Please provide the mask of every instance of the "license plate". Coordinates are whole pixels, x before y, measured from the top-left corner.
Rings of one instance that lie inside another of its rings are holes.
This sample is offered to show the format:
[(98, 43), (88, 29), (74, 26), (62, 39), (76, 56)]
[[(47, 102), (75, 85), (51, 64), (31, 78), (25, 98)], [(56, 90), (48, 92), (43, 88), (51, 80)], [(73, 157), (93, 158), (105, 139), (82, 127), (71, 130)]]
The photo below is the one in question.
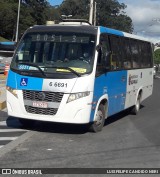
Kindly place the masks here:
[(48, 104), (45, 102), (33, 102), (32, 106), (33, 104), (33, 107), (46, 108), (48, 107)]

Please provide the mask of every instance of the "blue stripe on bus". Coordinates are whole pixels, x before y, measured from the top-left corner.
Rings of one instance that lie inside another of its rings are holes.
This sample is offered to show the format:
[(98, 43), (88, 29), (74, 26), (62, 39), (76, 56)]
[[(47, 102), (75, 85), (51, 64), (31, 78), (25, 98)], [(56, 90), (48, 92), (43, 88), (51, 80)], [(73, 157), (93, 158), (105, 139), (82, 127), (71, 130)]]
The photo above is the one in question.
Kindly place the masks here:
[(100, 27), (100, 33), (105, 33), (112, 34), (120, 36), (124, 36), (123, 32), (122, 32), (118, 30), (113, 29), (104, 27)]
[(38, 78), (32, 77), (24, 76), (17, 74), (10, 70), (8, 76), (7, 82), (7, 86), (8, 86), (14, 89), (23, 90), (33, 90), (42, 91), (43, 81), (43, 79), (42, 78)]
[[(124, 110), (125, 106), (125, 102), (127, 86), (127, 71), (123, 70), (125, 71), (121, 71), (109, 72), (100, 76), (95, 79), (94, 90), (93, 103), (97, 103), (101, 96), (107, 94), (108, 96), (108, 116), (110, 116), (123, 110)], [(90, 122), (92, 122), (94, 118), (94, 115), (95, 111), (96, 110), (92, 109), (90, 120)], [(92, 108), (94, 107), (95, 108), (96, 105), (93, 105)]]
[(16, 89), (17, 87), (16, 74), (10, 70), (9, 69), (7, 80), (6, 86), (8, 86), (12, 88), (12, 89)]

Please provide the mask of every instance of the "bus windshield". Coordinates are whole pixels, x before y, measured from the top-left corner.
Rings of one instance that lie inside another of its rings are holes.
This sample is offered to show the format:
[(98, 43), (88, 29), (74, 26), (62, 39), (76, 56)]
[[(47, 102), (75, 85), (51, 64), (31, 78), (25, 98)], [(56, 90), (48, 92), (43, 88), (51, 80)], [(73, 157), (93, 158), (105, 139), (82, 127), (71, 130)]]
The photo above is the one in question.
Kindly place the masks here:
[(93, 67), (93, 58), (95, 50), (96, 39), (95, 35), (91, 34), (75, 33), (67, 33), (61, 32), (57, 33), (51, 32), (42, 32), (38, 33), (27, 33), (21, 41), (17, 49), (11, 64), (11, 68), (19, 71), (32, 72), (32, 70), (35, 74), (35, 71), (39, 72), (42, 70), (44, 74), (51, 73), (58, 73), (79, 75), (86, 74), (91, 72)]

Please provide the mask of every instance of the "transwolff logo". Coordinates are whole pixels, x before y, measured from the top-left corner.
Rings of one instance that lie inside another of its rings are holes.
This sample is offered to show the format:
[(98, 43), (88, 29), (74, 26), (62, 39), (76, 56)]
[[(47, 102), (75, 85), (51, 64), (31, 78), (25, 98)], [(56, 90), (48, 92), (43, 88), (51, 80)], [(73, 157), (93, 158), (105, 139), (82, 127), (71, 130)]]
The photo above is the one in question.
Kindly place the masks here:
[(128, 82), (130, 82), (127, 84), (131, 85), (139, 83), (138, 82), (138, 75), (133, 75), (129, 74), (129, 78)]

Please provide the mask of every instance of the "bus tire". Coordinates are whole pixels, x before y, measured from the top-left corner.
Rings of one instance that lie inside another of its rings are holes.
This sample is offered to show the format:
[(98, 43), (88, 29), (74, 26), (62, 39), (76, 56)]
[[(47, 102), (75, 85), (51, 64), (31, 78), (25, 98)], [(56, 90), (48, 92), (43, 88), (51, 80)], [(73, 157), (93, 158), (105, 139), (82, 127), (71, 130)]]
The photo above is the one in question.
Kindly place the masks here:
[(21, 123), (23, 127), (30, 127), (34, 126), (35, 122), (35, 120), (25, 119), (20, 119), (22, 118), (18, 119), (20, 123)]
[(140, 109), (141, 103), (141, 94), (139, 93), (138, 97), (137, 97), (135, 105), (132, 107), (131, 112), (133, 115), (137, 115)]
[(96, 113), (96, 117), (94, 122), (90, 125), (89, 130), (96, 133), (97, 132), (101, 131), (104, 125), (105, 121), (105, 116), (104, 105), (100, 104), (98, 108), (98, 111)]

